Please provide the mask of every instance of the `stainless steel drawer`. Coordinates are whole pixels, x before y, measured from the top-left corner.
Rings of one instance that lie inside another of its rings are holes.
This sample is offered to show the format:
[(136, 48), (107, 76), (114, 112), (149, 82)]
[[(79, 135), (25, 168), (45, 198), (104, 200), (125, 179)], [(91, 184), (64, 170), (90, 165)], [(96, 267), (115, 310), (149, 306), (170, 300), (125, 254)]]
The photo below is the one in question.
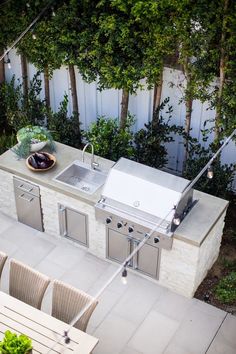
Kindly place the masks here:
[(14, 177), (14, 187), (16, 207), (18, 220), (19, 221), (40, 231), (43, 231), (43, 220), (41, 206), (40, 196), (40, 192), (39, 187)]
[(39, 187), (35, 185), (20, 179), (13, 177), (13, 179), (14, 187), (19, 189), (23, 192), (30, 193), (34, 195), (35, 196), (40, 197)]

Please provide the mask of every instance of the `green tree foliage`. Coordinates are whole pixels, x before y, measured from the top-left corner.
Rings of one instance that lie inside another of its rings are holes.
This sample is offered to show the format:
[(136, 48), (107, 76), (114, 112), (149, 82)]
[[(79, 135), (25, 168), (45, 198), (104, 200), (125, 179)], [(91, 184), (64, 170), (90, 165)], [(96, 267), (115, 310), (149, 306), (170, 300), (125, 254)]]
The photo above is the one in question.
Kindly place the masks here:
[(236, 86), (236, 66), (235, 62), (236, 54), (236, 2), (233, 0), (213, 0), (209, 3), (212, 3), (212, 11), (210, 12), (212, 20), (211, 25), (207, 29), (206, 35), (212, 38), (208, 50), (208, 57), (214, 71), (219, 79), (210, 96), (209, 97), (212, 107), (216, 109), (215, 122), (215, 142), (218, 146), (222, 137), (229, 135), (236, 126), (236, 99), (234, 94)]
[(183, 72), (185, 79), (185, 83), (180, 83), (179, 86), (183, 94), (182, 100), (184, 101), (186, 109), (185, 122), (184, 131), (185, 129), (184, 142), (184, 147), (185, 145), (183, 171), (185, 170), (189, 152), (189, 138), (191, 127), (191, 122), (193, 106), (193, 102), (195, 99), (206, 100), (209, 86), (214, 77), (214, 72), (211, 71), (206, 56), (208, 49), (210, 39), (206, 34), (206, 29), (210, 24), (210, 20), (208, 14), (209, 10), (208, 1), (204, 0), (195, 1), (191, 0), (183, 0), (177, 1), (173, 0), (173, 5), (175, 14), (173, 16), (173, 24), (175, 28), (175, 35), (177, 55), (177, 62), (180, 66)]
[[(98, 78), (98, 84), (100, 89), (109, 88), (122, 89), (126, 95), (122, 104), (128, 106), (127, 94), (136, 92), (138, 88), (143, 88), (143, 83), (140, 82), (141, 79), (146, 79), (148, 86), (152, 87), (157, 81), (163, 68), (163, 56), (171, 51), (171, 21), (166, 21), (167, 15), (171, 14), (168, 2), (151, 0), (147, 1), (129, 0), (106, 0), (92, 1), (91, 6), (87, 0), (83, 1), (84, 7), (84, 18), (89, 22), (89, 26), (82, 31), (80, 39), (80, 48), (78, 60), (78, 66), (85, 80), (90, 81)], [(127, 117), (120, 117), (124, 119)]]
[[(48, 69), (49, 75), (52, 75), (53, 71), (61, 66), (60, 55), (56, 56), (53, 51), (54, 33), (53, 10), (50, 6), (32, 28), (22, 39), (17, 45), (18, 52), (26, 55), (27, 59), (32, 63), (42, 72), (46, 66)], [(49, 3), (50, 2), (46, 0), (40, 1), (35, 1), (31, 0), (26, 3), (28, 4), (26, 14), (25, 12), (23, 16), (27, 19), (27, 25), (29, 25)]]

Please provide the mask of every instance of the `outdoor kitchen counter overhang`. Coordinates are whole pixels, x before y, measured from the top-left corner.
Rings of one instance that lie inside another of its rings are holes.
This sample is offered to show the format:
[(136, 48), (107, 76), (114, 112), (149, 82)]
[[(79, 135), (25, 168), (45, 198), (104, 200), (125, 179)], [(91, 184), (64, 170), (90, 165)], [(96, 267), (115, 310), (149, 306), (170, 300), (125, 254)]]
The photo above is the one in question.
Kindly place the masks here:
[[(197, 202), (193, 207), (191, 211), (186, 216), (183, 221), (180, 225), (176, 230), (174, 234), (174, 238), (184, 241), (187, 241), (192, 244), (196, 246), (200, 246), (204, 241), (220, 217), (226, 212), (229, 202), (226, 200), (209, 195), (196, 190), (194, 190), (193, 196), (193, 200), (196, 200)], [(186, 235), (188, 236), (186, 240)]]
[[(101, 196), (102, 188), (92, 195), (80, 192), (68, 186), (56, 182), (52, 179), (68, 165), (73, 161), (77, 159), (81, 160), (82, 156), (82, 151), (60, 143), (56, 143), (56, 151), (57, 165), (51, 170), (44, 173), (36, 173), (29, 170), (26, 165), (24, 159), (20, 160), (17, 160), (15, 154), (9, 150), (0, 156), (0, 169), (17, 176), (64, 194), (73, 198), (82, 200), (93, 206), (98, 201)], [(221, 215), (223, 215), (226, 210), (228, 205), (228, 201), (200, 192), (195, 190), (193, 194), (193, 200), (197, 200), (197, 202), (186, 216), (180, 225), (175, 231), (173, 237), (196, 246), (200, 246), (203, 242)], [(98, 157), (95, 159), (98, 160), (102, 169), (109, 170), (114, 164), (115, 162)], [(86, 162), (90, 162), (90, 158), (87, 157)]]

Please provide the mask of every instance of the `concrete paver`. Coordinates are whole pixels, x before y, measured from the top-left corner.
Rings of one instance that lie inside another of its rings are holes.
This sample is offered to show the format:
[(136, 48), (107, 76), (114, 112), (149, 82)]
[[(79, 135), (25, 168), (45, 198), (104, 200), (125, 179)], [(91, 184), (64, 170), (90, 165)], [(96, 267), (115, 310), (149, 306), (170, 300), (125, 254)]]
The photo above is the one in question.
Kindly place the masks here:
[[(227, 314), (223, 311), (195, 299), (189, 299), (174, 293), (160, 286), (156, 283), (133, 273), (129, 272), (127, 285), (123, 285), (119, 276), (113, 281), (100, 297), (99, 303), (90, 320), (88, 327), (88, 332), (98, 337), (100, 341), (93, 354), (199, 354), (203, 353), (212, 354), (236, 354), (236, 317)], [(94, 295), (102, 287), (117, 268), (117, 265), (89, 254), (86, 248), (71, 244), (65, 239), (55, 238), (17, 222), (5, 215), (0, 214), (0, 250), (6, 252), (10, 258), (16, 258), (46, 274), (52, 279), (60, 279)], [(3, 271), (1, 282), (1, 290), (8, 292), (9, 261), (7, 261)], [(51, 302), (52, 288), (50, 285), (44, 297), (42, 310), (51, 313)]]

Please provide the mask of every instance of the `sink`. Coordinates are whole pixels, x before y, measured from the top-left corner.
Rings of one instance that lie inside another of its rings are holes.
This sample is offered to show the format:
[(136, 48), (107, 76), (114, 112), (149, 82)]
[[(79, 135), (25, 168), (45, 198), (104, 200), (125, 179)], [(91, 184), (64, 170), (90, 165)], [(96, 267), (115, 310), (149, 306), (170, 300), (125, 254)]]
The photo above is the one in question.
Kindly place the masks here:
[(97, 169), (96, 170), (92, 169), (90, 165), (84, 163), (76, 160), (68, 166), (61, 172), (57, 176), (52, 179), (56, 181), (72, 187), (88, 194), (92, 194), (100, 187), (104, 184), (107, 176), (105, 173)]

